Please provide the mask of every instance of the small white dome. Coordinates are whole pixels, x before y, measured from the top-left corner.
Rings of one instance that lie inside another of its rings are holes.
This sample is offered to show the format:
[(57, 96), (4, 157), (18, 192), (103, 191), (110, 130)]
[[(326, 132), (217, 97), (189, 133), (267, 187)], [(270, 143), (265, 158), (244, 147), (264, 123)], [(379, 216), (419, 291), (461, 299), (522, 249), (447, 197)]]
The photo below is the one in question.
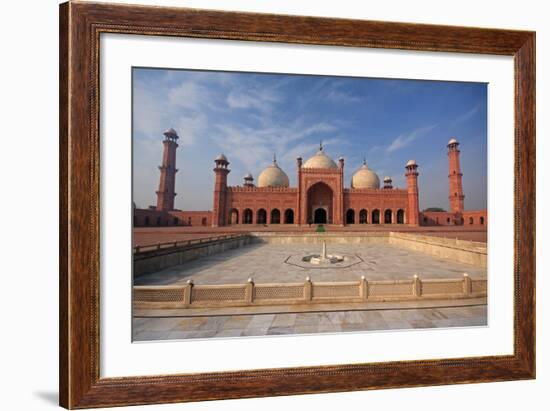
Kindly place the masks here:
[(257, 187), (289, 187), (289, 179), (287, 175), (278, 165), (274, 158), (272, 165), (268, 166), (262, 171), (258, 177)]
[(407, 166), (412, 166), (416, 165), (416, 161), (414, 160), (409, 160), (406, 165)]
[(448, 145), (457, 144), (458, 142), (455, 138), (451, 138), (448, 143)]
[(367, 188), (376, 189), (380, 188), (380, 180), (377, 174), (373, 170), (369, 169), (366, 160), (361, 167), (353, 176), (351, 182), (351, 188)]
[(245, 180), (253, 180), (253, 177), (251, 173), (247, 173), (244, 177)]
[(216, 158), (216, 161), (226, 161), (226, 162), (228, 161), (226, 156), (222, 153)]

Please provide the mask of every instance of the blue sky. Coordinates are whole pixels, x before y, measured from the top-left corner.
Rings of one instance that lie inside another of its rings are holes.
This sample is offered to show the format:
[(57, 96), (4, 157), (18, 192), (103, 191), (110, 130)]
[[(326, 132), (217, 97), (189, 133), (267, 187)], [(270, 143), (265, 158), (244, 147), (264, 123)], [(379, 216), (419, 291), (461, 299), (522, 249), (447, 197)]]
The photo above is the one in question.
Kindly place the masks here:
[(419, 164), (420, 208), (439, 206), (448, 209), (448, 163), (445, 146), (452, 136), (461, 143), (461, 157), (466, 209), (486, 209), (487, 193), (487, 88), (485, 83), (468, 83), (294, 75), (133, 68), (133, 126), (134, 200), (139, 208), (155, 204), (162, 150), (163, 131), (173, 126), (180, 136), (177, 158), (176, 208), (187, 210), (208, 210), (212, 208), (213, 160), (222, 151), (230, 161), (229, 185), (242, 185), (243, 177), (248, 171), (256, 178), (276, 152), (279, 165), (289, 176), (291, 187), (296, 184), (295, 158), (300, 155), (306, 160), (318, 150), (319, 140), (323, 141), (326, 153), (336, 160), (340, 155), (345, 158), (345, 186), (349, 186), (351, 176), (361, 166), (364, 156), (370, 166), (380, 177), (391, 176), (395, 186), (405, 188), (404, 164), (412, 158)]

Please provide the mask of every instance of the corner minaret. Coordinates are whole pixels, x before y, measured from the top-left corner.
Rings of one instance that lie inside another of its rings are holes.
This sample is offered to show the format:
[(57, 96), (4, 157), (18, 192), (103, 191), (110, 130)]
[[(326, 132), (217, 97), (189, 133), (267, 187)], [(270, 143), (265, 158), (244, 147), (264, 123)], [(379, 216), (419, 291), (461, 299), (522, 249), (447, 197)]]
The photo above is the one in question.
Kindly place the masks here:
[(160, 173), (160, 177), (158, 191), (156, 191), (157, 197), (157, 203), (156, 210), (169, 211), (174, 209), (175, 191), (175, 177), (178, 170), (175, 168), (176, 164), (176, 150), (178, 146), (177, 141), (179, 138), (176, 132), (172, 127), (164, 133), (163, 147), (164, 145), (162, 163), (159, 167)]
[(449, 165), (449, 195), (450, 211), (454, 213), (462, 213), (464, 210), (464, 200), (465, 196), (463, 192), (462, 181), (462, 175), (460, 167), (460, 150), (458, 149), (459, 143), (455, 138), (452, 138), (447, 145), (448, 149)]
[(228, 168), (229, 162), (224, 154), (220, 154), (215, 160), (215, 167), (213, 171), (215, 172), (215, 180), (212, 225), (214, 227), (223, 226), (226, 224), (227, 206), (227, 176), (230, 171)]
[(406, 171), (405, 175), (407, 179), (408, 200), (407, 219), (407, 223), (410, 225), (419, 225), (419, 203), (418, 186), (417, 179), (419, 174), (417, 170), (418, 166), (415, 160), (409, 160), (406, 165)]

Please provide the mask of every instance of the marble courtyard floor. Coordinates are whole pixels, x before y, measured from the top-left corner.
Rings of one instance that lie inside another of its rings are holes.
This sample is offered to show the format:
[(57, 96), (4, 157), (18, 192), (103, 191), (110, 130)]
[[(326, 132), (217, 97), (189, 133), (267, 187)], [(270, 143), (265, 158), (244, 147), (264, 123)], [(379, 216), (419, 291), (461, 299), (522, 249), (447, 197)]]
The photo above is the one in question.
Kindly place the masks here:
[(234, 284), (245, 283), (249, 277), (256, 283), (293, 282), (301, 282), (308, 276), (314, 281), (358, 281), (362, 275), (368, 280), (409, 279), (416, 273), (422, 279), (453, 278), (462, 278), (463, 273), (468, 273), (472, 279), (486, 279), (486, 269), (439, 258), (387, 244), (328, 245), (328, 254), (345, 254), (357, 257), (358, 264), (343, 268), (305, 268), (285, 263), (292, 256), (300, 256), (310, 253), (320, 253), (320, 245), (289, 245), (255, 244), (241, 248), (226, 251), (154, 273), (142, 275), (134, 279), (134, 285), (155, 285), (182, 284), (191, 279), (197, 284)]
[(363, 309), (340, 311), (319, 312), (247, 314), (171, 317), (133, 317), (133, 341), (144, 341), (253, 336), (269, 336), (282, 335), (393, 330), (487, 326), (487, 310), (486, 299), (473, 299), (467, 303), (450, 302), (430, 303), (430, 306), (418, 307), (418, 303), (405, 303), (396, 308), (385, 309), (380, 305), (375, 309)]
[[(133, 341), (144, 341), (207, 338), (348, 332), (483, 326), (487, 325), (487, 298), (463, 300), (449, 300), (393, 303), (323, 304), (303, 306), (290, 305), (279, 307), (235, 307), (224, 309), (138, 310), (134, 310), (133, 325)], [(368, 280), (410, 279), (415, 273), (422, 279), (461, 278), (466, 272), (474, 279), (485, 279), (487, 275), (485, 269), (440, 258), (388, 244), (327, 245), (328, 253), (351, 255), (357, 263), (348, 267), (334, 268), (305, 268), (287, 263), (307, 254), (320, 252), (320, 245), (295, 245), (255, 244), (219, 253), (154, 273), (142, 275), (134, 279), (134, 285), (162, 285), (183, 284), (191, 278), (195, 284), (243, 284), (251, 277), (256, 284), (282, 282), (302, 282), (308, 276), (314, 281), (358, 281), (362, 275)]]

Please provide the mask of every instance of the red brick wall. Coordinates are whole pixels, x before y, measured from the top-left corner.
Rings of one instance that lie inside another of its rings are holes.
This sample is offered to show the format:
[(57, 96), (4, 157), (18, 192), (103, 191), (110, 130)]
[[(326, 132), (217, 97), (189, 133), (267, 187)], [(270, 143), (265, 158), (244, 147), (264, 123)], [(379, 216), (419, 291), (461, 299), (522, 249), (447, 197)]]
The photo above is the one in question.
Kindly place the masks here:
[(178, 225), (193, 226), (212, 226), (212, 221), (213, 215), (211, 211), (173, 211), (169, 213), (173, 216), (178, 218), (180, 222)]
[(487, 210), (476, 210), (474, 211), (465, 211), (463, 214), (464, 222), (464, 226), (475, 226), (480, 227), (487, 226), (488, 221), (487, 218)]
[(478, 211), (466, 211), (462, 213), (438, 212), (433, 212), (425, 211), (420, 213), (420, 224), (424, 226), (434, 226), (457, 225), (468, 227), (475, 227), (477, 228), (487, 226), (487, 210), (480, 210)]
[(447, 212), (436, 212), (424, 211), (420, 213), (420, 225), (425, 226), (434, 226), (457, 225), (455, 219), (455, 214)]
[(140, 227), (179, 226), (210, 226), (212, 221), (212, 211), (167, 211), (152, 209), (134, 209), (134, 219), (133, 223), (134, 227)]

